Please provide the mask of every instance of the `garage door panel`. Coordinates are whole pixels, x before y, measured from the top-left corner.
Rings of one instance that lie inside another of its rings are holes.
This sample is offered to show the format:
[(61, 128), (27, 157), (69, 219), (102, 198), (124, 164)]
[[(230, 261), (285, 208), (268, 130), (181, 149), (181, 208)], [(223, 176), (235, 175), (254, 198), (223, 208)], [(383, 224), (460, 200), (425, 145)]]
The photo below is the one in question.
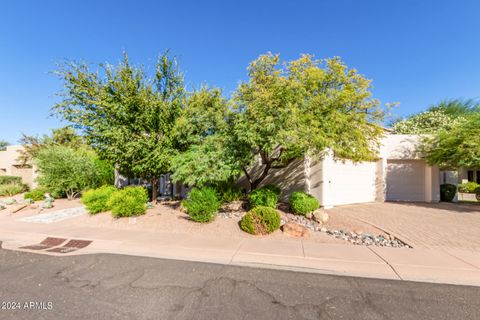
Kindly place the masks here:
[(401, 160), (389, 160), (387, 163), (387, 173), (386, 180), (387, 186), (386, 199), (390, 201), (425, 201), (425, 165), (423, 161), (411, 160), (413, 161)]

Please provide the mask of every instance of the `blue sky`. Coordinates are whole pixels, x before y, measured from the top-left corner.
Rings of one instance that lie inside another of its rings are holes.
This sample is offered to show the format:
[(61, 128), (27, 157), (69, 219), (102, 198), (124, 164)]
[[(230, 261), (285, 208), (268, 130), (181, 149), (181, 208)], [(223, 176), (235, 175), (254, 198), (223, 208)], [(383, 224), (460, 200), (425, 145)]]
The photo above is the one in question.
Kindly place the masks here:
[(149, 65), (154, 62), (158, 54), (169, 48), (178, 58), (189, 85), (198, 87), (203, 83), (223, 88), (226, 94), (231, 93), (241, 79), (245, 79), (247, 64), (261, 54), (267, 52), (280, 53), (284, 60), (296, 59), (301, 53), (312, 53), (318, 58), (340, 56), (351, 67), (373, 80), (374, 94), (382, 103), (398, 101), (401, 105), (393, 111), (398, 115), (407, 115), (421, 110), (445, 98), (480, 98), (480, 1), (399, 1), (372, 0), (292, 1), (140, 1), (37, 1), (7, 0), (0, 3), (0, 138), (16, 144), (22, 132), (29, 134), (42, 134), (61, 125), (57, 118), (48, 117), (50, 108), (58, 99), (55, 95), (61, 88), (61, 82), (50, 73), (55, 69), (55, 63), (64, 59), (84, 60), (90, 62), (117, 62), (125, 49), (129, 54), (132, 62)]

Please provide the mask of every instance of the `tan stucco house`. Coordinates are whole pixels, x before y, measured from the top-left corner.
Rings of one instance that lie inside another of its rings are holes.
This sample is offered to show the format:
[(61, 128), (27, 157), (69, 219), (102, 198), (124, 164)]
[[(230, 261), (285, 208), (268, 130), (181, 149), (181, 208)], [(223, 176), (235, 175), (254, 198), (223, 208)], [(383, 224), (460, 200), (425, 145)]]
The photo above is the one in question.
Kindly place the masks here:
[(24, 148), (20, 145), (13, 145), (11, 146), (7, 146), (4, 150), (0, 150), (0, 175), (19, 176), (22, 178), (22, 181), (31, 187), (35, 187), (35, 171), (31, 164), (23, 164), (18, 160), (19, 152)]
[[(440, 172), (438, 166), (430, 166), (418, 156), (417, 149), (421, 137), (417, 135), (398, 135), (388, 134), (382, 139), (379, 155), (379, 160), (374, 162), (363, 162), (355, 163), (351, 161), (335, 159), (331, 153), (318, 162), (308, 158), (296, 160), (286, 168), (274, 170), (261, 184), (277, 184), (283, 188), (282, 199), (286, 200), (293, 191), (300, 190), (305, 191), (316, 197), (325, 208), (341, 205), (370, 202), (397, 201), (430, 202), (436, 202), (440, 200)], [(240, 184), (245, 185), (241, 178)], [(252, 170), (254, 175), (256, 170)]]

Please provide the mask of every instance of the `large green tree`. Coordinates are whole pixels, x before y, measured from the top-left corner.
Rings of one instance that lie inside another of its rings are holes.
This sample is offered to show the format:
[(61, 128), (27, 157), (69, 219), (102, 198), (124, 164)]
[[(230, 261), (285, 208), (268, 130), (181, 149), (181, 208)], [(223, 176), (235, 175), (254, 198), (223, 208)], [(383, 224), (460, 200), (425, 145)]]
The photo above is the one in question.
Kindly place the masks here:
[(421, 147), (423, 155), (428, 163), (432, 165), (438, 165), (441, 167), (454, 169), (462, 167), (480, 167), (480, 113), (474, 113), (460, 124), (448, 130), (442, 130), (434, 134), (426, 136), (423, 140)]
[[(177, 147), (174, 128), (185, 98), (185, 90), (183, 77), (178, 68), (177, 61), (166, 53), (159, 57), (155, 68), (155, 72), (152, 76), (143, 68), (132, 65), (125, 53), (122, 62), (117, 65), (100, 65), (93, 72), (87, 64), (67, 63), (57, 72), (64, 84), (65, 89), (62, 93), (63, 100), (54, 106), (54, 111), (64, 119), (72, 123), (81, 130), (89, 143), (102, 158), (111, 161), (121, 173), (149, 180), (156, 187), (159, 174), (169, 172), (172, 158)], [(153, 187), (153, 198), (156, 202), (157, 188)]]
[[(371, 98), (370, 82), (354, 70), (348, 68), (337, 58), (319, 61), (308, 55), (301, 56), (298, 60), (282, 64), (278, 55), (267, 54), (261, 56), (248, 67), (249, 80), (240, 84), (227, 108), (226, 103), (214, 95), (201, 92), (190, 100), (199, 102), (187, 104), (187, 108), (192, 108), (195, 112), (186, 115), (186, 123), (195, 128), (193, 124), (200, 120), (207, 126), (200, 126), (202, 134), (193, 134), (198, 141), (185, 152), (179, 153), (174, 162), (175, 178), (197, 185), (216, 184), (230, 180), (241, 173), (245, 174), (252, 190), (258, 187), (272, 169), (285, 167), (294, 160), (307, 154), (321, 158), (327, 150), (333, 151), (336, 157), (352, 159), (358, 161), (375, 159), (378, 146), (378, 140), (383, 131), (379, 124), (383, 117), (383, 113), (376, 100)], [(259, 159), (262, 166), (260, 174), (253, 176), (250, 169)]]
[(392, 127), (393, 132), (397, 134), (429, 134), (445, 130), (450, 130), (458, 126), (470, 116), (480, 111), (480, 105), (476, 100), (448, 99), (441, 102), (428, 108), (426, 111), (415, 114), (403, 119), (393, 122)]
[[(338, 58), (317, 61), (310, 55), (303, 55), (297, 60), (282, 64), (278, 55), (266, 54), (251, 63), (248, 69), (249, 80), (239, 85), (234, 98), (234, 107), (235, 117), (233, 125), (234, 141), (236, 145), (237, 159), (250, 184), (250, 189), (255, 189), (265, 178), (271, 169), (285, 167), (296, 158), (306, 155), (321, 158), (329, 149), (338, 158), (347, 158), (355, 161), (372, 160), (377, 157), (378, 143), (384, 129), (379, 125), (385, 114), (378, 106), (378, 101), (371, 97), (371, 83), (354, 69), (350, 69)], [(250, 175), (249, 168), (259, 158), (262, 166), (260, 175), (254, 177)]]

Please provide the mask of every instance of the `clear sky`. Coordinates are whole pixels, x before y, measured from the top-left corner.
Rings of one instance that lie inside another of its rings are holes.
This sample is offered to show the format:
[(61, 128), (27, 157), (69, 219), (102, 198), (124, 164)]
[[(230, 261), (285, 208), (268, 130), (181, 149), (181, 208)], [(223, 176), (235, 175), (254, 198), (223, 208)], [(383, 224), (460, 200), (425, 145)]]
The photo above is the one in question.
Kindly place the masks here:
[(227, 95), (233, 91), (240, 80), (245, 79), (247, 64), (261, 54), (267, 52), (280, 53), (284, 60), (296, 59), (302, 53), (312, 53), (318, 58), (340, 56), (351, 67), (373, 80), (374, 94), (382, 103), (398, 101), (401, 105), (394, 111), (398, 115), (407, 115), (422, 110), (444, 98), (478, 98), (480, 94), (480, 1), (361, 0), (301, 1), (252, 1), (248, 0), (232, 1), (92, 1), (6, 0), (0, 2), (0, 138), (16, 144), (22, 132), (29, 134), (42, 134), (61, 125), (57, 119), (48, 117), (50, 108), (58, 98), (54, 95), (61, 87), (59, 80), (49, 72), (55, 70), (55, 63), (64, 59), (84, 60), (90, 62), (116, 62), (121, 58), (122, 50), (127, 50), (133, 63), (153, 64), (158, 54), (169, 48), (178, 58), (189, 85), (199, 87), (202, 83), (222, 87)]

